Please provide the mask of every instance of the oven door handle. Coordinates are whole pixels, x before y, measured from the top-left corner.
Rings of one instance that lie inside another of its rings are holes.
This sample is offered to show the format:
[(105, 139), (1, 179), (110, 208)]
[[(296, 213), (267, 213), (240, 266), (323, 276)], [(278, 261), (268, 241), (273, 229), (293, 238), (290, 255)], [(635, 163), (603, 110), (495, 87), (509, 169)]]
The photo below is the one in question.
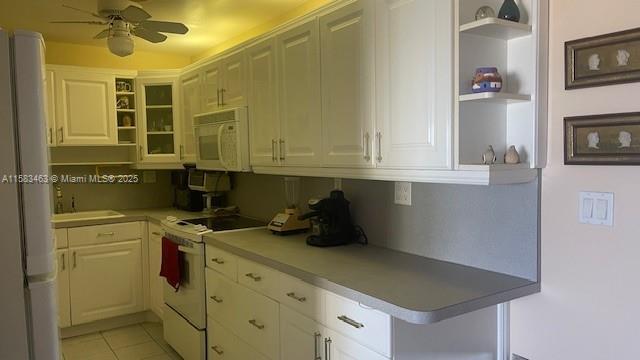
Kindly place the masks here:
[(179, 251), (184, 253), (196, 255), (200, 256), (204, 256), (203, 248), (199, 247), (192, 248), (180, 245), (179, 244), (178, 249)]

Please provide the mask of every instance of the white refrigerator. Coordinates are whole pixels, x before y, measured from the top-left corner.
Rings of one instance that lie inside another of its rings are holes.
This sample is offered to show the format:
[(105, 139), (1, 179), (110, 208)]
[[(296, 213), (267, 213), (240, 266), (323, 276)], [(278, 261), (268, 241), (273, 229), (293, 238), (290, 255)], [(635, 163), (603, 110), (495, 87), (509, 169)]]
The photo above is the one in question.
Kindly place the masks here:
[(17, 359), (53, 360), (59, 358), (56, 306), (56, 285), (53, 235), (50, 223), (50, 189), (44, 178), (39, 179), (43, 183), (33, 182), (27, 177), (27, 183), (16, 183), (16, 175), (48, 175), (48, 152), (45, 129), (46, 125), (44, 82), (44, 43), (41, 34), (24, 31), (15, 31), (11, 33), (0, 29), (0, 179), (0, 296), (0, 359)]

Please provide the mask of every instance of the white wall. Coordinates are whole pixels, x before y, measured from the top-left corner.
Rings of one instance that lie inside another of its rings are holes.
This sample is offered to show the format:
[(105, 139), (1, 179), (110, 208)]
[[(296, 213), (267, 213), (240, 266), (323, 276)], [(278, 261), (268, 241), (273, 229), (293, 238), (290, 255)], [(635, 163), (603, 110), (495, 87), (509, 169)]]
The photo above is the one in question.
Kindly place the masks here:
[[(640, 167), (563, 166), (563, 116), (640, 111), (640, 83), (569, 91), (564, 91), (563, 46), (565, 41), (633, 28), (640, 27), (640, 0), (551, 0), (550, 46), (549, 163), (542, 176), (542, 293), (512, 302), (512, 326), (511, 351), (533, 360), (572, 359), (593, 360), (638, 358), (640, 351), (639, 331), (640, 313)], [(611, 228), (579, 224), (577, 219), (578, 195), (579, 190), (606, 191), (615, 192), (615, 226)]]

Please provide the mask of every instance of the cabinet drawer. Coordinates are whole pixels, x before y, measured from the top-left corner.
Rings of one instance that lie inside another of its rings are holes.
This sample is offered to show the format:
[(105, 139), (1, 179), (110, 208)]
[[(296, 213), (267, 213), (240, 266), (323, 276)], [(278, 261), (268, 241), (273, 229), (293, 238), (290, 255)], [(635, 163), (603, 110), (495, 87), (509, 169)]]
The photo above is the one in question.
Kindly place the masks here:
[(205, 250), (206, 260), (206, 266), (228, 277), (234, 281), (237, 281), (237, 257), (229, 253), (214, 247), (207, 245)]
[(320, 321), (324, 321), (325, 306), (324, 301), (323, 290), (290, 276), (281, 273), (279, 279), (278, 301), (282, 304), (287, 306), (315, 320)]
[(279, 306), (277, 302), (266, 297), (252, 290), (239, 285), (236, 292), (237, 300), (240, 306), (239, 312), (234, 318), (235, 323), (233, 328), (239, 336), (242, 339), (261, 353), (266, 356), (272, 359), (279, 359)]
[(129, 240), (140, 239), (142, 236), (142, 231), (140, 223), (136, 222), (130, 222), (128, 223), (122, 223), (102, 225), (72, 228), (68, 229), (68, 241), (70, 247), (98, 244), (117, 242)]
[(237, 300), (234, 295), (236, 289), (238, 285), (232, 282), (222, 275), (210, 269), (206, 269), (206, 285), (207, 307), (207, 315), (227, 327), (232, 327), (234, 318), (239, 312)]
[(164, 231), (161, 226), (157, 225), (153, 223), (149, 222), (148, 225), (149, 237), (152, 238), (161, 238), (163, 237), (165, 232)]
[(54, 241), (55, 247), (56, 249), (67, 248), (69, 244), (68, 243), (68, 233), (66, 228), (62, 228), (64, 229), (55, 229), (54, 234)]
[(277, 287), (279, 274), (277, 271), (251, 261), (246, 260), (242, 258), (238, 258), (238, 282), (243, 285), (271, 298), (276, 299), (278, 291)]
[(226, 328), (209, 317), (207, 322), (208, 348), (208, 360), (268, 360), (268, 358), (260, 354), (239, 338), (233, 334)]
[(391, 317), (387, 314), (360, 304), (357, 302), (344, 298), (332, 293), (326, 292), (326, 318), (325, 322), (326, 326), (347, 336), (387, 357), (391, 357)]

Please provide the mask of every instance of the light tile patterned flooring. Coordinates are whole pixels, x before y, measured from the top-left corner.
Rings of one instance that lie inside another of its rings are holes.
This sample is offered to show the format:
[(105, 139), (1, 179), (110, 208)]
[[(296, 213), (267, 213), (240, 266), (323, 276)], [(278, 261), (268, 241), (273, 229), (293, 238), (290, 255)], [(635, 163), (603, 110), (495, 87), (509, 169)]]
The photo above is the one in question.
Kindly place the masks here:
[(62, 340), (62, 354), (61, 359), (66, 360), (179, 360), (183, 359), (163, 340), (162, 323), (144, 323), (142, 324), (129, 326), (107, 331), (75, 337)]

